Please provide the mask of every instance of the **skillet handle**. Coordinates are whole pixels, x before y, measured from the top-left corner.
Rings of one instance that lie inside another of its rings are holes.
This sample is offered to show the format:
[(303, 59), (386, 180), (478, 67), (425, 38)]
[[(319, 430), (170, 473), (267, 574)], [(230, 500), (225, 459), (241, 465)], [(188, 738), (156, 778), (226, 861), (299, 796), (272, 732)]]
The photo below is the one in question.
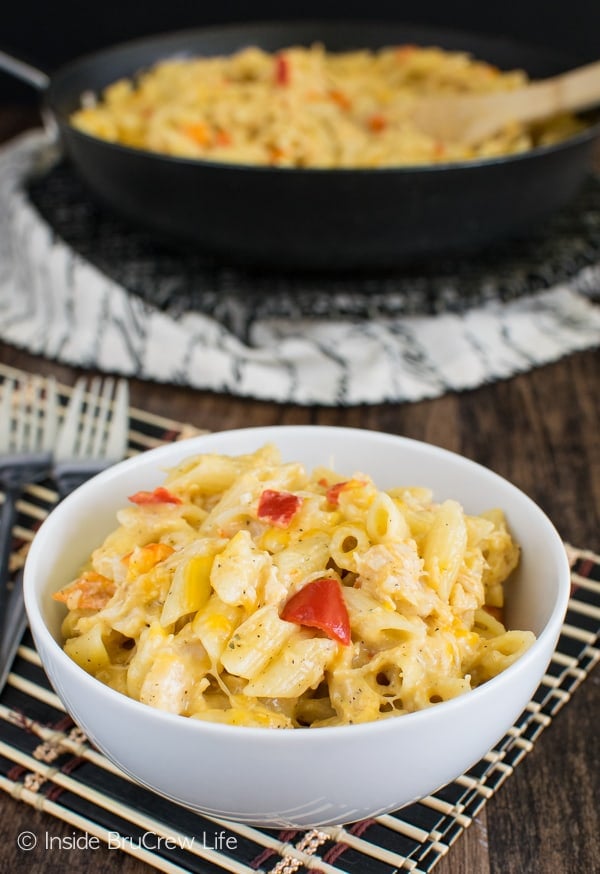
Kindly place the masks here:
[(50, 82), (50, 76), (38, 68), (29, 63), (19, 59), (0, 49), (0, 69), (28, 84), (32, 86), (41, 92), (45, 92)]

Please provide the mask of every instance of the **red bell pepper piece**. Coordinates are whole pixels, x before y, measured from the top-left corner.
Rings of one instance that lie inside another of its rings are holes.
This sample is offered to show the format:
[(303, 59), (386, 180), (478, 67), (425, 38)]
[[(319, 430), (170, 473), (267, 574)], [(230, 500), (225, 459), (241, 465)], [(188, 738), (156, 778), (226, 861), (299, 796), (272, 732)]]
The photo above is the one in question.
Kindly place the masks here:
[(381, 113), (375, 113), (369, 117), (368, 122), (368, 126), (371, 131), (375, 133), (380, 132), (387, 127), (388, 121), (386, 117)]
[(152, 491), (140, 491), (130, 496), (128, 500), (136, 504), (141, 505), (166, 503), (175, 504), (182, 504), (181, 499), (160, 485)]
[(327, 487), (326, 494), (326, 498), (327, 502), (334, 506), (338, 506), (340, 493), (345, 490), (363, 486), (365, 483), (357, 479), (352, 479), (345, 481), (337, 482), (330, 486), (328, 486), (327, 481), (324, 479), (319, 481), (322, 486)]
[(345, 645), (351, 644), (350, 620), (339, 582), (334, 578), (321, 578), (307, 584), (299, 590), (286, 602), (281, 613), (281, 619), (309, 627), (315, 627), (325, 632), (331, 638)]
[(326, 498), (327, 502), (335, 506), (337, 506), (339, 502), (339, 495), (342, 490), (348, 486), (348, 481), (343, 481), (334, 484), (328, 488), (326, 494)]
[(278, 85), (283, 86), (288, 85), (290, 81), (290, 67), (289, 60), (283, 55), (277, 55), (275, 59), (275, 80)]
[(262, 493), (259, 500), (257, 512), (258, 517), (268, 521), (275, 526), (284, 528), (289, 526), (290, 522), (299, 510), (302, 504), (302, 499), (298, 496), (294, 494), (270, 489), (265, 489)]

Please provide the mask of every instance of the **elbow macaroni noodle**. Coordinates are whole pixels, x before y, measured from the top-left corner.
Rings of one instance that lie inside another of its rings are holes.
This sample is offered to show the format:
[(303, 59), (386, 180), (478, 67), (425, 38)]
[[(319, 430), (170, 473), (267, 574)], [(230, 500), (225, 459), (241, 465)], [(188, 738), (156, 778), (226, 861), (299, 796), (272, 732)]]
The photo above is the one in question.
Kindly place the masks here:
[[(499, 509), (471, 517), (453, 499), (435, 502), (427, 488), (399, 487), (381, 492), (369, 477), (358, 472), (346, 481), (331, 469), (319, 468), (308, 474), (300, 463), (282, 463), (277, 448), (269, 444), (252, 454), (237, 457), (207, 454), (190, 458), (168, 472), (163, 486), (144, 501), (137, 496), (117, 514), (119, 526), (99, 545), (78, 577), (54, 596), (69, 609), (63, 623), (64, 649), (83, 669), (120, 692), (149, 705), (189, 717), (238, 725), (277, 727), (332, 726), (381, 719), (417, 710), (462, 694), (504, 670), (535, 640), (532, 632), (507, 630), (501, 621), (504, 582), (518, 562), (519, 552)], [(295, 594), (324, 577), (339, 584), (352, 636), (346, 645), (321, 628), (281, 618), (282, 610)], [(264, 496), (283, 496), (290, 513), (263, 512)]]

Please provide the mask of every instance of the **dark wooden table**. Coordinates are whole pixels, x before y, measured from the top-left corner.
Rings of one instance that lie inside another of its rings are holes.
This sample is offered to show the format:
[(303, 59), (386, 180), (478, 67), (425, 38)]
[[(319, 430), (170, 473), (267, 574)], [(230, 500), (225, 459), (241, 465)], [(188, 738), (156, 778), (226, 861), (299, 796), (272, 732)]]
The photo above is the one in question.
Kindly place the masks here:
[[(594, 349), (493, 385), (420, 403), (330, 408), (303, 407), (246, 400), (184, 388), (131, 381), (132, 405), (212, 430), (264, 424), (318, 424), (355, 426), (405, 435), (451, 449), (486, 465), (524, 490), (549, 514), (565, 541), (600, 553), (600, 349)], [(597, 739), (600, 720), (600, 676), (597, 671), (587, 679), (538, 740), (531, 751), (435, 869), (440, 874), (594, 874), (600, 871), (600, 746)], [(0, 871), (29, 873), (66, 871), (93, 874), (115, 870), (127, 874), (141, 874), (152, 869), (124, 853), (106, 849), (45, 852), (41, 846), (28, 854), (19, 850), (15, 839), (24, 828), (40, 835), (58, 836), (74, 834), (72, 828), (6, 796), (0, 796)], [(73, 383), (79, 371), (0, 344), (0, 361), (38, 373), (54, 373), (62, 382)], [(0, 139), (6, 139), (35, 120), (30, 110), (0, 108)]]

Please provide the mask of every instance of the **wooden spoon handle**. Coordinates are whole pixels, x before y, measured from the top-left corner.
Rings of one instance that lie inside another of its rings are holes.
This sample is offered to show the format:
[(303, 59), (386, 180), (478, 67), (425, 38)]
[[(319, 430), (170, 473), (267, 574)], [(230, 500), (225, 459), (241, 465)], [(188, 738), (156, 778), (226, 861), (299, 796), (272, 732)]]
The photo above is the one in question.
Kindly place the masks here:
[(523, 87), (510, 91), (500, 91), (488, 94), (436, 95), (427, 96), (415, 102), (412, 118), (423, 131), (441, 139), (474, 145), (495, 134), (508, 124), (515, 122), (527, 123), (551, 117), (560, 113), (582, 110), (600, 103), (600, 62), (594, 62), (546, 80), (535, 81)]
[(529, 121), (568, 111), (584, 110), (600, 102), (600, 60), (543, 81), (535, 82), (525, 88), (512, 92), (507, 92), (507, 98), (513, 98), (515, 119), (521, 121)]

